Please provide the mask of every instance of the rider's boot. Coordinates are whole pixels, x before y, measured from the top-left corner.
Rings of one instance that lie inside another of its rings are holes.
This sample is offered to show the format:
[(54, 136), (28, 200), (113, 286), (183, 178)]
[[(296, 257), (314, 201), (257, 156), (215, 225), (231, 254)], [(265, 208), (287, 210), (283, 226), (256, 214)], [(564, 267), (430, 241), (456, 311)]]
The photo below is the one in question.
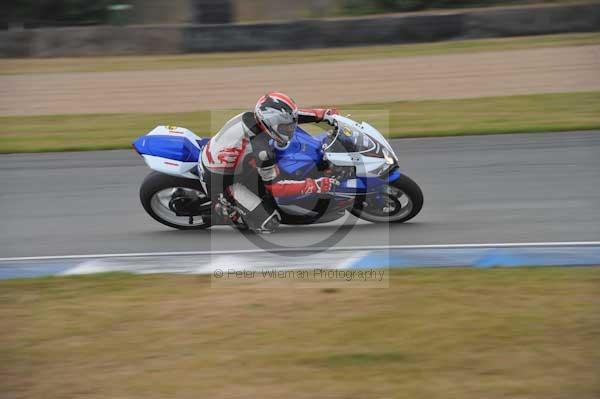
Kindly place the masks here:
[(250, 230), (256, 233), (270, 233), (276, 230), (280, 223), (281, 219), (279, 212), (276, 211), (270, 203), (264, 201), (249, 189), (240, 183), (236, 183), (228, 188), (228, 193), (235, 199), (236, 208), (243, 220)]

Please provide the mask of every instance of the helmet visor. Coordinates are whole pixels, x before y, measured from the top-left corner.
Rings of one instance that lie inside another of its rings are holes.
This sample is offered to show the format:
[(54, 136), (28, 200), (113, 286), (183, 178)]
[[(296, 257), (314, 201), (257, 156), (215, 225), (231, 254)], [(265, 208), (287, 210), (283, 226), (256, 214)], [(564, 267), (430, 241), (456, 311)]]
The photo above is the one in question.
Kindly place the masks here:
[(286, 137), (291, 138), (293, 135), (295, 131), (297, 125), (296, 121), (291, 123), (281, 124), (278, 125), (277, 130), (280, 135)]

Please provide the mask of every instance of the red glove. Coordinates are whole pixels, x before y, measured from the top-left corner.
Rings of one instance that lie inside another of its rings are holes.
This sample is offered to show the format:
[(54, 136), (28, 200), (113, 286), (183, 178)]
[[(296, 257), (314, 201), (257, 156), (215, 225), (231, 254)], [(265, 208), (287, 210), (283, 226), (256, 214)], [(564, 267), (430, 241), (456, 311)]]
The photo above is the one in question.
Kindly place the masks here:
[(321, 193), (325, 193), (330, 192), (334, 183), (334, 180), (328, 177), (324, 177), (316, 180), (310, 179), (311, 178), (306, 179), (307, 184), (307, 188), (303, 194), (314, 193), (314, 192)]
[(308, 178), (303, 181), (287, 181), (285, 180), (264, 186), (276, 197), (285, 197), (296, 196), (314, 193), (326, 193), (331, 191), (332, 187), (336, 182), (335, 180), (324, 176), (323, 178), (315, 179)]
[(334, 124), (334, 119), (330, 117), (334, 115), (339, 115), (339, 110), (335, 108), (331, 108), (333, 109), (327, 109), (324, 114), (322, 120), (326, 121), (329, 125), (333, 126)]
[(329, 117), (333, 115), (339, 115), (339, 110), (335, 108), (329, 109), (300, 109), (298, 114), (302, 117), (311, 119), (314, 118), (314, 122), (318, 122), (325, 121), (332, 125), (332, 121)]

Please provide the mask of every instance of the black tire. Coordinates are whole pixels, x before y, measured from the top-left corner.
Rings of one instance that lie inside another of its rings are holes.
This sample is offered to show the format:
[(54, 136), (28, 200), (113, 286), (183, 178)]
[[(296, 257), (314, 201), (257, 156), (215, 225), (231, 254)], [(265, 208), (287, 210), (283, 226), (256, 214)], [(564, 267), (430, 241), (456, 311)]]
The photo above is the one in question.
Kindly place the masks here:
[(156, 172), (152, 172), (143, 180), (139, 193), (141, 202), (144, 209), (152, 218), (165, 225), (176, 229), (185, 230), (198, 230), (207, 228), (211, 225), (210, 221), (195, 225), (182, 225), (173, 223), (160, 217), (152, 208), (152, 199), (156, 193), (169, 188), (179, 187), (192, 189), (204, 192), (200, 182), (192, 179), (187, 179)]
[(419, 186), (409, 177), (405, 175), (401, 175), (400, 178), (389, 185), (400, 190), (409, 197), (412, 202), (412, 209), (408, 214), (398, 219), (392, 220), (381, 220), (385, 217), (379, 216), (374, 216), (368, 212), (368, 208), (360, 209), (355, 207), (351, 212), (354, 215), (360, 218), (371, 222), (378, 223), (386, 222), (391, 223), (403, 223), (413, 218), (421, 211), (423, 204), (423, 193)]

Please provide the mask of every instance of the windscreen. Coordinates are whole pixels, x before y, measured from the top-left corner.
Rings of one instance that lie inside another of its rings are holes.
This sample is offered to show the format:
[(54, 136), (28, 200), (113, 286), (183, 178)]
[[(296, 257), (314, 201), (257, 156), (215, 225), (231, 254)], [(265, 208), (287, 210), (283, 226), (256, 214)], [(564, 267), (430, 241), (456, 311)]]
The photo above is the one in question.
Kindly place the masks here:
[(330, 139), (331, 140), (328, 144), (327, 152), (336, 153), (346, 153), (357, 152), (361, 153), (368, 152), (375, 152), (377, 146), (375, 142), (366, 134), (357, 130), (353, 130), (347, 127), (341, 127), (337, 135), (333, 135)]

